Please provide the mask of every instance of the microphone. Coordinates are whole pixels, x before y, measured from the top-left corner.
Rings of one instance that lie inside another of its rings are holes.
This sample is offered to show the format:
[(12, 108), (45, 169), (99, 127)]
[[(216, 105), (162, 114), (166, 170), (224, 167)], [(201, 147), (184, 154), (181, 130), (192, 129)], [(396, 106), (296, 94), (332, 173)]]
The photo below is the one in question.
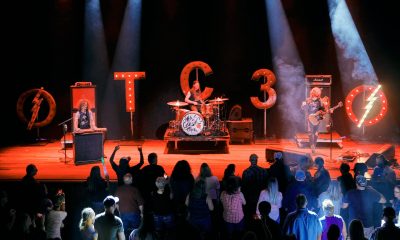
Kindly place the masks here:
[(63, 128), (64, 134), (68, 131), (68, 127), (67, 124), (63, 124)]

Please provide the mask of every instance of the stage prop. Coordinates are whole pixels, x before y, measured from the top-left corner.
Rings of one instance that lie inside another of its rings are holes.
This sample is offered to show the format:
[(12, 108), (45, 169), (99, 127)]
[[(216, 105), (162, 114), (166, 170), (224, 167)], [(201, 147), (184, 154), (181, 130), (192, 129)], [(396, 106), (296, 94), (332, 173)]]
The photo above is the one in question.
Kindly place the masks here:
[[(276, 102), (277, 96), (276, 92), (272, 87), (275, 83), (276, 82), (276, 78), (274, 74), (271, 70), (267, 69), (259, 69), (253, 73), (251, 80), (256, 81), (258, 81), (262, 76), (263, 80), (263, 85), (262, 83), (260, 89), (263, 93), (263, 102), (261, 102), (257, 96), (253, 96), (249, 98), (255, 108), (264, 110), (264, 130), (263, 135), (265, 140), (267, 135), (266, 130), (266, 125), (267, 109), (271, 108)], [(268, 97), (267, 99), (267, 95), (268, 93)]]
[(303, 166), (307, 168), (312, 167), (313, 163), (313, 161), (310, 155), (311, 154), (301, 152), (299, 151), (292, 150), (288, 150), (284, 148), (276, 147), (267, 147), (265, 151), (265, 156), (267, 161), (271, 163), (274, 162), (274, 153), (277, 152), (282, 152), (285, 165), (289, 166), (292, 172), (295, 172), (301, 166)]
[(125, 104), (126, 108), (126, 112), (130, 112), (130, 123), (131, 135), (133, 138), (133, 114), (135, 111), (135, 80), (145, 79), (145, 72), (114, 72), (114, 80), (125, 80), (125, 97), (126, 101)]
[[(305, 90), (305, 98), (307, 98), (312, 88), (317, 87), (321, 89), (321, 99), (329, 99), (328, 105), (330, 106), (331, 98), (331, 93), (332, 75), (306, 75), (305, 78), (306, 89)], [(319, 134), (318, 136), (317, 143), (335, 143), (338, 147), (343, 148), (342, 138), (337, 132), (333, 130), (333, 125), (331, 117), (331, 114), (325, 114), (324, 118), (319, 121), (319, 126), (318, 130)], [(305, 147), (309, 147), (308, 124), (307, 126), (309, 120), (306, 114), (305, 124), (305, 128), (304, 132), (296, 133), (295, 138), (296, 144), (301, 148)], [(331, 109), (335, 109), (342, 106), (341, 102)]]
[[(371, 126), (377, 123), (382, 120), (385, 116), (388, 110), (388, 103), (385, 95), (381, 88), (381, 85), (376, 86), (366, 85), (360, 85), (349, 92), (346, 98), (345, 104), (346, 110), (347, 115), (352, 122), (356, 124), (358, 128), (362, 127), (362, 132), (364, 136), (366, 126)], [(359, 114), (354, 112), (354, 103), (361, 93), (362, 100), (361, 104), (358, 108), (364, 110)]]
[(101, 162), (101, 158), (103, 157), (103, 142), (104, 140), (102, 132), (91, 132), (93, 133), (74, 134), (74, 146), (73, 150), (74, 154), (74, 160), (76, 165), (84, 164), (88, 164), (97, 162)]
[[(34, 126), (37, 130), (37, 140), (41, 140), (39, 128), (43, 127), (51, 123), (55, 116), (56, 112), (56, 104), (54, 99), (50, 93), (46, 91), (42, 87), (39, 89), (31, 89), (22, 93), (19, 97), (17, 101), (16, 110), (18, 118), (23, 122), (27, 124), (27, 130), (31, 130)], [(42, 106), (43, 99), (47, 103), (48, 111), (46, 117), (43, 119), (39, 119), (39, 112)], [(29, 118), (24, 109), (26, 108), (25, 105), (26, 100), (33, 95), (32, 106), (29, 108), (31, 113)]]
[[(229, 153), (229, 143), (230, 137), (224, 121), (221, 120), (220, 113), (220, 107), (229, 99), (218, 97), (207, 101), (213, 92), (212, 88), (206, 87), (201, 93), (201, 98), (207, 102), (200, 107), (200, 112), (190, 110), (183, 108), (189, 106), (186, 102), (178, 100), (166, 103), (175, 113), (175, 119), (170, 121), (167, 129), (164, 135), (164, 139), (167, 143), (165, 153), (174, 153), (191, 151), (192, 152), (206, 152)], [(208, 64), (200, 61), (195, 61), (186, 65), (181, 72), (180, 80), (181, 90), (185, 96), (190, 89), (189, 78), (191, 71), (196, 70), (196, 78), (198, 81), (198, 71), (202, 70), (206, 76), (212, 74), (212, 69)]]

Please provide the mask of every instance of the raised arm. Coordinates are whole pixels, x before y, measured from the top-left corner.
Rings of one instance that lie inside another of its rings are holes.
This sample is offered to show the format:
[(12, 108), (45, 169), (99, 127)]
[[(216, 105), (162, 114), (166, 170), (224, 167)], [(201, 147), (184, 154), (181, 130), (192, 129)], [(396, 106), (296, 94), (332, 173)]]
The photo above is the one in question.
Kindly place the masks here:
[(118, 167), (116, 163), (114, 162), (114, 158), (116, 153), (120, 148), (120, 146), (118, 145), (116, 146), (115, 147), (113, 153), (111, 155), (110, 159), (110, 163), (112, 167), (115, 170), (113, 171), (117, 171)]

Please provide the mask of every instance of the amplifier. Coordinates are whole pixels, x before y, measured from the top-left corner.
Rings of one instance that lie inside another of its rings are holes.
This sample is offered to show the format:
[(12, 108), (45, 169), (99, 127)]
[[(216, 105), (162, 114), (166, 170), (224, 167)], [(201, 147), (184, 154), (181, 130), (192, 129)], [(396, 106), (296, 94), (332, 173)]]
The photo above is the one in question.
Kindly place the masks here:
[(225, 121), (227, 122), (227, 126), (230, 136), (230, 141), (233, 142), (245, 142), (245, 141), (249, 142), (253, 141), (253, 120), (250, 118), (243, 118), (243, 120), (235, 121), (231, 120)]
[(306, 84), (308, 85), (317, 86), (331, 85), (332, 83), (332, 75), (307, 75), (305, 76), (306, 80)]

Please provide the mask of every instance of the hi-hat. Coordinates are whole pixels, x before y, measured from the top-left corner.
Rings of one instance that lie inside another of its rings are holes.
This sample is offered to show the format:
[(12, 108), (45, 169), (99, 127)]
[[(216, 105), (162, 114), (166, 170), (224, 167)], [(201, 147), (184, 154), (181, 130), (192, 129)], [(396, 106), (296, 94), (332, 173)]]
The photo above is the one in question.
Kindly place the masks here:
[(167, 103), (168, 105), (176, 107), (187, 106), (188, 104), (188, 103), (177, 100), (178, 101), (172, 101)]

